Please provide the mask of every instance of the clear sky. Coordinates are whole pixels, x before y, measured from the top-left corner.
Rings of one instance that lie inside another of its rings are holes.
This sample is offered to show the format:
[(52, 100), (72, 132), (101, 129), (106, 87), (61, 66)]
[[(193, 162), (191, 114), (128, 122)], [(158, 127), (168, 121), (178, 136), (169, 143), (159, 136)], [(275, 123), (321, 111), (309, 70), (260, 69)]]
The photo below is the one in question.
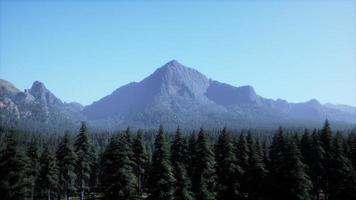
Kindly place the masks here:
[(170, 60), (175, 59), (185, 65), (196, 69), (211, 78), (237, 86), (244, 85), (252, 85), (258, 94), (270, 98), (281, 98), (293, 102), (300, 102), (315, 98), (324, 103), (329, 102), (356, 106), (356, 0), (319, 0), (309, 1), (305, 0), (237, 1), (108, 1), (40, 1), (32, 1), (0, 0), (0, 77), (10, 81), (21, 89), (30, 88), (33, 81), (40, 80), (55, 94), (64, 101), (76, 101), (86, 105), (110, 93), (115, 89), (132, 81), (139, 81)]

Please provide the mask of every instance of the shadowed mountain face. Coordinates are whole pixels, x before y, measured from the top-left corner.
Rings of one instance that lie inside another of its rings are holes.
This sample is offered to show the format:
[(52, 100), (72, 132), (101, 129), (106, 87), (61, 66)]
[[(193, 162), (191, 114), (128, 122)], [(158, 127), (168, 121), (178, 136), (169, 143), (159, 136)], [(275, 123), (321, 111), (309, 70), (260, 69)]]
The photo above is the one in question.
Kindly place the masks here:
[(314, 100), (303, 103), (289, 103), (283, 100), (275, 100), (264, 98), (256, 94), (255, 90), (250, 86), (237, 87), (209, 79), (198, 71), (184, 66), (177, 61), (173, 60), (158, 69), (151, 75), (140, 82), (134, 82), (119, 88), (109, 95), (90, 105), (85, 107), (82, 113), (89, 120), (98, 125), (103, 124), (110, 124), (116, 127), (123, 127), (128, 125), (138, 127), (156, 127), (161, 123), (168, 127), (174, 127), (178, 125), (189, 128), (196, 128), (200, 126), (209, 127), (217, 127), (226, 126), (238, 128), (246, 128), (250, 127), (259, 128), (264, 128), (275, 127), (280, 125), (293, 126), (306, 125), (318, 125), (327, 118), (331, 121), (341, 124), (356, 124), (356, 114), (352, 112), (348, 112), (343, 109), (339, 109), (335, 107), (321, 105), (318, 101)]
[(251, 86), (237, 87), (209, 79), (198, 71), (184, 66), (177, 61), (173, 60), (160, 67), (152, 74), (140, 82), (133, 82), (119, 88), (109, 95), (85, 107), (77, 103), (64, 103), (45, 87), (43, 83), (35, 81), (31, 88), (22, 92), (9, 82), (0, 79), (0, 125), (21, 125), (26, 128), (42, 130), (54, 130), (63, 131), (78, 124), (80, 120), (87, 120), (91, 126), (108, 129), (121, 128), (128, 126), (136, 128), (155, 128), (162, 123), (167, 129), (172, 129), (179, 125), (184, 128), (191, 129), (199, 128), (201, 126), (208, 128), (219, 128), (226, 126), (233, 128), (275, 128), (279, 126), (308, 127), (318, 127), (327, 118), (335, 125), (342, 127), (356, 126), (356, 108), (344, 105), (321, 104), (316, 100), (300, 103), (290, 103), (282, 99), (273, 100), (259, 96)]
[(80, 112), (83, 108), (79, 103), (64, 103), (46, 88), (44, 84), (38, 81), (34, 82), (31, 88), (22, 92), (9, 82), (4, 80), (0, 79), (0, 126), (16, 126), (20, 128), (24, 128), (35, 131), (63, 132), (66, 130), (74, 128), (81, 118), (83, 119)]

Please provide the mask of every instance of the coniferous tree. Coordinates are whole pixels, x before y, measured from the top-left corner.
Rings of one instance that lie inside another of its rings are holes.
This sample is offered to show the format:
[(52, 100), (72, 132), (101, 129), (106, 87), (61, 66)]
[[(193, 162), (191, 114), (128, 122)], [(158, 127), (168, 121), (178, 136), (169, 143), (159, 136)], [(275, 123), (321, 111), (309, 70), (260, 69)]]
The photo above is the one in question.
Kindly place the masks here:
[(301, 200), (311, 200), (310, 192), (312, 185), (309, 177), (304, 170), (306, 169), (305, 165), (301, 160), (301, 155), (297, 145), (294, 140), (290, 140), (287, 145), (287, 147), (283, 157), (285, 162), (282, 169), (281, 173), (284, 181), (282, 186), (283, 190), (282, 194), (287, 195), (282, 199)]
[(263, 160), (263, 154), (261, 145), (258, 139), (254, 141), (250, 141), (249, 158), (249, 168), (246, 173), (247, 173), (248, 179), (247, 178), (248, 186), (248, 199), (257, 200), (264, 199), (267, 193), (265, 187), (266, 182), (265, 179), (267, 175), (267, 172), (265, 164)]
[(191, 182), (189, 177), (188, 177), (186, 169), (187, 169), (187, 165), (188, 147), (185, 138), (183, 138), (179, 127), (178, 127), (176, 131), (175, 139), (174, 140), (171, 147), (171, 162), (173, 166), (174, 170), (173, 170), (176, 181), (174, 197), (174, 199), (179, 200), (190, 200), (194, 199), (193, 194), (191, 190)]
[(155, 140), (154, 147), (154, 151), (152, 160), (152, 164), (151, 171), (149, 179), (149, 193), (150, 191), (149, 199), (154, 200), (174, 200), (174, 193), (175, 179), (173, 174), (173, 170), (171, 165), (169, 147), (162, 126), (160, 126), (158, 133)]
[(56, 155), (57, 159), (58, 171), (59, 171), (58, 175), (58, 179), (59, 189), (60, 194), (64, 195), (65, 199), (70, 199), (70, 195), (71, 197), (75, 191), (75, 160), (76, 158), (71, 146), (70, 141), (69, 135), (66, 133), (58, 147)]
[(241, 167), (237, 163), (236, 155), (232, 140), (229, 134), (227, 132), (225, 127), (219, 136), (218, 140), (215, 146), (216, 169), (217, 181), (217, 199), (237, 199), (241, 197), (240, 190), (239, 192), (240, 186), (239, 180), (242, 175), (242, 171)]
[(235, 143), (236, 149), (236, 156), (238, 164), (241, 168), (242, 169), (241, 172), (242, 173), (240, 183), (240, 191), (242, 195), (243, 195), (248, 192), (248, 184), (247, 175), (246, 173), (249, 167), (249, 156), (248, 158), (249, 152), (248, 144), (246, 138), (246, 136), (245, 135), (241, 133), (236, 144)]
[(26, 172), (27, 182), (29, 187), (28, 194), (27, 196), (32, 200), (34, 199), (35, 193), (36, 180), (38, 176), (39, 172), (39, 165), (40, 167), (39, 158), (39, 154), (37, 146), (38, 145), (34, 142), (36, 141), (31, 141), (28, 148), (26, 154), (28, 158), (28, 162), (26, 166)]
[(134, 174), (133, 165), (133, 161), (129, 158), (132, 158), (133, 154), (132, 150), (126, 136), (120, 136), (111, 138), (110, 142), (105, 151), (103, 155), (103, 159), (101, 179), (102, 188), (104, 195), (104, 199), (130, 200), (135, 198), (136, 191), (136, 178)]
[(58, 169), (56, 165), (56, 161), (54, 156), (52, 152), (46, 147), (42, 153), (41, 157), (40, 158), (40, 169), (38, 178), (36, 182), (36, 199), (45, 199), (50, 200), (54, 199), (57, 193), (56, 192), (58, 189)]
[(353, 131), (349, 136), (348, 141), (350, 147), (350, 151), (349, 156), (354, 168), (356, 169), (356, 135)]
[(207, 137), (203, 129), (201, 128), (196, 142), (195, 157), (195, 162), (196, 164), (195, 168), (194, 175), (196, 182), (193, 186), (193, 191), (195, 191), (196, 199), (199, 200), (216, 200), (216, 181), (215, 166), (214, 153), (212, 150)]
[(270, 200), (274, 199), (277, 194), (277, 198), (279, 195), (284, 196), (286, 196), (280, 192), (284, 191), (282, 190), (283, 182), (283, 178), (280, 173), (282, 171), (282, 167), (284, 163), (284, 159), (283, 155), (286, 149), (285, 140), (285, 138), (282, 127), (280, 127), (277, 132), (274, 136), (273, 135), (272, 142), (270, 146), (269, 156), (270, 160), (268, 164), (268, 169), (269, 173), (268, 180), (269, 184), (267, 185), (268, 189), (268, 196)]
[(76, 187), (78, 191), (80, 196), (80, 200), (84, 200), (85, 194), (89, 191), (89, 187), (91, 168), (91, 162), (93, 157), (92, 152), (93, 154), (91, 145), (89, 141), (86, 124), (83, 121), (78, 135), (74, 144), (74, 150), (77, 156), (75, 169), (76, 177)]
[(333, 139), (331, 152), (330, 153), (330, 157), (329, 174), (329, 184), (330, 184), (328, 189), (329, 193), (329, 200), (350, 199), (356, 199), (356, 173), (354, 169), (350, 160), (345, 156), (343, 146), (343, 138), (341, 134), (337, 134)]
[(26, 186), (24, 182), (25, 164), (26, 166), (24, 155), (19, 151), (19, 147), (15, 137), (15, 132), (13, 129), (9, 131), (11, 132), (6, 134), (5, 143), (5, 148), (1, 151), (0, 158), (0, 194), (2, 199), (17, 200), (24, 199), (25, 196)]
[(139, 130), (136, 137), (133, 142), (133, 147), (132, 145), (134, 156), (135, 170), (135, 174), (137, 178), (137, 190), (139, 195), (143, 195), (142, 194), (144, 190), (144, 186), (146, 185), (146, 175), (148, 171), (147, 169), (148, 165), (148, 156), (142, 133), (142, 130)]

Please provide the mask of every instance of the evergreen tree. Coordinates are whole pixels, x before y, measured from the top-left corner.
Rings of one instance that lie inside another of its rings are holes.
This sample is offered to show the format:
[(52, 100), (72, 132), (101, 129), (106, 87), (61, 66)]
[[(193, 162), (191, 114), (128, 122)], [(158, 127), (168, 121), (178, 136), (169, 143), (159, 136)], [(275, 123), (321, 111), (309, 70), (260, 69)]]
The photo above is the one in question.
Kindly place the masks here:
[(170, 156), (169, 147), (162, 126), (160, 126), (158, 133), (155, 140), (154, 146), (154, 150), (151, 169), (149, 190), (150, 194), (149, 199), (156, 200), (170, 200), (174, 199), (174, 193), (175, 179), (173, 174), (173, 170), (170, 161)]
[(240, 191), (242, 195), (248, 192), (248, 184), (247, 175), (246, 173), (249, 168), (249, 159), (248, 154), (249, 156), (249, 150), (247, 141), (245, 135), (241, 133), (237, 142), (235, 145), (236, 147), (236, 156), (238, 165), (241, 167), (241, 172), (242, 174), (240, 180)]
[(26, 166), (26, 173), (27, 181), (24, 182), (28, 183), (28, 192), (27, 196), (32, 200), (33, 200), (35, 196), (35, 192), (36, 180), (38, 176), (39, 172), (39, 165), (40, 167), (39, 158), (39, 154), (37, 146), (38, 145), (34, 142), (36, 141), (31, 141), (27, 150), (26, 154), (28, 158), (28, 162)]
[(215, 165), (214, 154), (212, 150), (207, 137), (205, 134), (203, 129), (201, 127), (196, 144), (195, 154), (195, 163), (196, 163), (194, 175), (196, 182), (193, 186), (193, 191), (195, 191), (196, 197), (197, 200), (216, 200), (216, 182)]
[(217, 199), (238, 199), (241, 195), (239, 190), (240, 185), (239, 180), (241, 178), (242, 172), (241, 167), (237, 163), (236, 155), (233, 144), (232, 140), (229, 134), (227, 132), (225, 127), (219, 136), (217, 143), (215, 147), (216, 168), (217, 182)]
[(57, 177), (58, 171), (54, 155), (50, 151), (47, 146), (42, 153), (41, 157), (40, 158), (40, 169), (38, 178), (36, 182), (36, 199), (45, 199), (49, 200), (54, 199), (56, 195), (56, 191), (58, 190), (58, 175)]
[(283, 176), (282, 181), (284, 179), (281, 194), (285, 195), (287, 196), (280, 196), (284, 199), (297, 200), (307, 200), (311, 199), (310, 192), (312, 185), (309, 177), (304, 170), (306, 169), (305, 165), (301, 160), (301, 155), (299, 150), (295, 141), (291, 140), (288, 144), (285, 152), (284, 159), (285, 163), (283, 165), (282, 171), (280, 172)]
[(265, 183), (266, 183), (265, 179), (267, 175), (267, 172), (265, 164), (263, 160), (263, 156), (261, 144), (260, 144), (259, 140), (254, 141), (250, 139), (249, 138), (250, 142), (249, 156), (248, 154), (249, 160), (249, 168), (247, 171), (248, 195), (248, 199), (258, 200), (263, 199), (265, 198), (266, 194)]
[(191, 182), (186, 170), (187, 166), (188, 147), (185, 138), (183, 138), (179, 127), (178, 126), (176, 133), (175, 138), (172, 144), (171, 149), (172, 154), (171, 155), (171, 162), (173, 166), (174, 170), (174, 174), (176, 181), (174, 199), (179, 200), (190, 200), (194, 199), (193, 194), (191, 190)]
[(69, 135), (66, 133), (58, 147), (56, 154), (58, 167), (59, 174), (58, 175), (59, 190), (60, 194), (64, 195), (65, 199), (70, 199), (70, 195), (71, 197), (75, 191), (75, 171), (74, 173), (75, 167), (75, 155), (72, 149), (70, 142)]
[(77, 157), (76, 162), (75, 172), (76, 174), (76, 187), (80, 195), (80, 200), (84, 200), (85, 194), (89, 191), (89, 187), (91, 168), (91, 162), (93, 157), (92, 152), (93, 154), (91, 145), (89, 141), (86, 124), (83, 121), (78, 135), (74, 144), (74, 149)]
[(142, 194), (144, 190), (144, 187), (146, 183), (146, 178), (148, 163), (148, 156), (147, 152), (142, 133), (142, 130), (139, 130), (136, 137), (133, 142), (133, 150), (134, 156), (135, 170), (135, 174), (137, 178), (137, 190), (139, 195), (143, 195)]
[(133, 154), (132, 150), (126, 136), (120, 136), (111, 138), (110, 142), (105, 151), (103, 155), (102, 171), (101, 178), (102, 189), (104, 194), (104, 199), (130, 200), (134, 199), (136, 192), (136, 178), (134, 174), (133, 165), (133, 161), (129, 158), (132, 158)]
[(10, 130), (10, 133), (7, 133), (5, 137), (5, 148), (1, 151), (0, 158), (0, 196), (2, 199), (17, 200), (24, 199), (26, 186), (24, 182), (25, 164), (24, 155), (19, 151), (19, 147), (17, 142), (15, 138), (15, 134), (14, 130)]
[(350, 151), (349, 156), (354, 168), (356, 169), (356, 135), (353, 131), (349, 136), (348, 141), (350, 147)]
[(350, 199), (356, 199), (356, 173), (354, 169), (350, 160), (345, 156), (343, 146), (343, 138), (341, 134), (337, 134), (333, 139), (332, 149), (330, 153), (330, 157), (329, 174), (329, 185), (328, 189), (329, 193), (329, 200)]

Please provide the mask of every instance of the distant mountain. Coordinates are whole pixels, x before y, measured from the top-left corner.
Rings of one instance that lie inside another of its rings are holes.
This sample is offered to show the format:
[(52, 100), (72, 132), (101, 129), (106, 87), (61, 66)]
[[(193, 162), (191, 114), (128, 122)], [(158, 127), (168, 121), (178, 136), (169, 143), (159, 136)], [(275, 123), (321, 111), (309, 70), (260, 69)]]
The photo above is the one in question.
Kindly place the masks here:
[(34, 82), (31, 88), (22, 92), (11, 83), (0, 78), (0, 121), (2, 126), (18, 126), (22, 128), (28, 128), (32, 130), (49, 131), (53, 132), (55, 130), (62, 132), (67, 129), (70, 129), (75, 127), (79, 120), (84, 119), (80, 113), (83, 108), (84, 107), (77, 103), (64, 103), (46, 88), (44, 84), (38, 81)]
[(174, 60), (172, 60), (157, 70), (151, 75), (139, 82), (133, 82), (119, 88), (109, 95), (84, 108), (82, 114), (94, 124), (117, 127), (131, 126), (138, 127), (156, 127), (160, 124), (173, 128), (178, 125), (189, 128), (196, 128), (201, 126), (208, 127), (216, 127), (227, 126), (237, 128), (265, 128), (276, 127), (280, 125), (291, 126), (319, 126), (326, 118), (335, 123), (348, 126), (356, 124), (356, 113), (347, 111), (355, 108), (351, 107), (333, 107), (329, 105), (322, 105), (316, 100), (312, 100), (302, 103), (290, 103), (284, 100), (279, 99), (275, 100), (269, 99), (259, 96), (251, 86), (247, 86), (237, 87), (209, 79), (206, 76), (195, 70), (187, 67)]
[(172, 60), (156, 70), (153, 74), (139, 82), (132, 82), (117, 89), (111, 94), (106, 96), (90, 105), (84, 107), (78, 103), (64, 103), (45, 87), (43, 83), (35, 81), (31, 88), (22, 92), (11, 83), (5, 80), (0, 79), (0, 126), (17, 126), (33, 130), (62, 132), (69, 129), (76, 129), (81, 120), (87, 120), (90, 126), (105, 129), (123, 128), (129, 126), (136, 128), (155, 128), (162, 123), (167, 129), (172, 129), (179, 125), (183, 128), (192, 129), (201, 127), (212, 128), (227, 126), (231, 128), (275, 128), (279, 126), (298, 127), (319, 127), (326, 118), (336, 126), (349, 128), (356, 126), (356, 108), (345, 105), (321, 104), (315, 99), (301, 103), (292, 103), (279, 99), (275, 100), (262, 97), (256, 93), (252, 86), (245, 86), (237, 87), (210, 79), (196, 70), (187, 67), (174, 60)]

